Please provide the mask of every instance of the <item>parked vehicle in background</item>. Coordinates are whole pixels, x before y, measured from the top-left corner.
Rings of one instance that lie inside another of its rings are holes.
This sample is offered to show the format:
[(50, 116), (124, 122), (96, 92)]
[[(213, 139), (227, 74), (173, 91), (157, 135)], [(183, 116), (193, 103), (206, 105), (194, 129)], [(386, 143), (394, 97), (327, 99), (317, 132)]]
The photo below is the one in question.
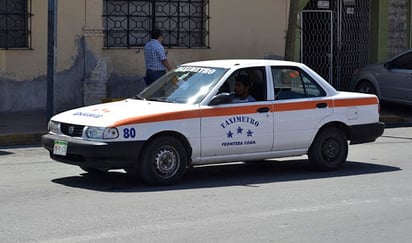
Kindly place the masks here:
[(364, 66), (355, 72), (351, 81), (350, 89), (353, 91), (372, 94), (376, 94), (381, 101), (386, 101), (405, 104), (412, 105), (412, 49), (409, 49), (383, 63)]
[[(379, 121), (379, 101), (375, 95), (337, 91), (321, 77), (305, 65), (300, 63), (269, 60), (218, 60), (187, 63), (168, 73), (153, 83), (135, 97), (121, 101), (85, 107), (60, 113), (51, 118), (49, 125), (49, 134), (42, 136), (42, 144), (50, 153), (51, 158), (58, 161), (79, 166), (87, 172), (106, 171), (112, 169), (120, 169), (137, 172), (146, 184), (161, 185), (173, 183), (180, 179), (190, 166), (237, 161), (259, 161), (264, 159), (303, 155), (307, 154), (314, 166), (321, 170), (333, 170), (339, 168), (346, 160), (348, 152), (348, 140), (352, 144), (372, 142), (383, 133), (384, 124)], [(235, 82), (239, 76), (247, 76), (253, 101), (238, 103), (234, 103), (235, 93)]]

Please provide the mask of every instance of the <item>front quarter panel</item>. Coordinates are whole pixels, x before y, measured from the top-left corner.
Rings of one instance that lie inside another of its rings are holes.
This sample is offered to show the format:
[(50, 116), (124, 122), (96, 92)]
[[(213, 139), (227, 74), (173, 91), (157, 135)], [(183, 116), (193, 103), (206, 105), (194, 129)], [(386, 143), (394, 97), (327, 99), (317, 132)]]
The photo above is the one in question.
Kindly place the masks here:
[[(125, 122), (120, 121), (119, 123), (112, 125), (117, 127), (119, 131), (119, 136), (118, 141), (124, 142), (125, 141), (132, 141), (136, 140), (141, 141), (148, 141), (153, 137), (159, 134), (164, 133), (173, 133), (181, 135), (186, 138), (190, 145), (194, 156), (199, 154), (200, 148), (200, 118), (198, 117), (177, 119), (166, 118), (166, 116), (163, 121), (159, 116), (158, 121), (147, 121), (143, 122), (130, 120)], [(175, 114), (175, 118), (179, 116), (178, 114)]]
[(378, 97), (381, 97), (380, 85), (379, 84), (378, 79), (377, 77), (381, 75), (381, 73), (385, 71), (386, 69), (382, 66), (380, 65), (376, 67), (370, 67), (362, 69), (352, 78), (350, 90), (353, 91), (357, 91), (357, 87), (361, 82), (366, 81), (370, 82), (374, 87), (376, 91)]

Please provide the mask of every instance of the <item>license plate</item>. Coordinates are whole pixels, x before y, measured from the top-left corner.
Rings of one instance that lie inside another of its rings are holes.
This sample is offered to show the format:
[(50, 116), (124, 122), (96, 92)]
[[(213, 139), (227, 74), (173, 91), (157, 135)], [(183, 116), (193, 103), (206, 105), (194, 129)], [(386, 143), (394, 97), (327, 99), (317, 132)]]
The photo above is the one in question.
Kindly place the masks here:
[(66, 156), (67, 152), (68, 143), (65, 141), (55, 141), (53, 149), (53, 154), (57, 155)]

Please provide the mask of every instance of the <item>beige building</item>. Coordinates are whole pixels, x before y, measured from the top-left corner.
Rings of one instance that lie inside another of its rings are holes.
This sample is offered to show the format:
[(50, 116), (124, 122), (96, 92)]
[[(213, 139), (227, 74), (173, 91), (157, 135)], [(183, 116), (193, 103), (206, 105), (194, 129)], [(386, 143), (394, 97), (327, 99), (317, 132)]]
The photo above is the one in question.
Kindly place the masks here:
[[(146, 1), (81, 0), (57, 1), (57, 77), (54, 84), (54, 108), (56, 112), (94, 102), (104, 97), (115, 98), (133, 95), (145, 87), (142, 79), (145, 72), (142, 46), (149, 40), (149, 32), (153, 25), (161, 29), (165, 35), (164, 45), (167, 47), (169, 60), (173, 66), (190, 61), (207, 59), (280, 57), (284, 55), (285, 39), (288, 17), (289, 0), (216, 0), (168, 1), (162, 0)], [(47, 70), (48, 0), (4, 0), (0, 7), (0, 111), (46, 110), (47, 90)]]
[(50, 103), (47, 97), (47, 71), (48, 13), (49, 3), (57, 2), (57, 77), (54, 83), (54, 112), (99, 102), (104, 98), (116, 98), (132, 96), (144, 88), (143, 78), (145, 71), (142, 47), (149, 39), (149, 32), (154, 26), (163, 30), (170, 63), (174, 66), (187, 62), (197, 60), (231, 58), (278, 58), (285, 55), (285, 39), (288, 26), (289, 3), (298, 6), (297, 12), (299, 17), (297, 23), (294, 59), (307, 64), (338, 89), (347, 89), (354, 70), (367, 63), (381, 62), (401, 51), (410, 48), (412, 43), (411, 18), (412, 7), (411, 0), (194, 0), (26, 0), (0, 0), (0, 112), (17, 111), (45, 111)]

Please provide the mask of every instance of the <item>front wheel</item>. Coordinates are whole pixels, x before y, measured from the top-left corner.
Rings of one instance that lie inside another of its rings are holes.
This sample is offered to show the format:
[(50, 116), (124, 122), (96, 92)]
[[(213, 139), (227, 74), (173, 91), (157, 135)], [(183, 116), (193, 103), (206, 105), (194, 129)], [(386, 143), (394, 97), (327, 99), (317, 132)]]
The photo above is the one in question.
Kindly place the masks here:
[(334, 127), (330, 127), (320, 131), (318, 135), (315, 138), (312, 144), (309, 149), (308, 155), (309, 159), (314, 166), (318, 169), (324, 171), (334, 170), (340, 167), (346, 161), (348, 153), (348, 144), (346, 136), (344, 132), (339, 129)]
[(143, 152), (141, 161), (139, 161), (139, 171), (144, 182), (151, 185), (164, 185), (171, 184), (179, 180), (184, 174), (186, 170), (188, 162), (188, 156), (184, 147), (179, 140), (171, 136), (165, 136), (152, 139), (145, 148)]
[(370, 94), (377, 94), (376, 90), (372, 83), (368, 81), (362, 81), (357, 85), (356, 90), (358, 92)]

